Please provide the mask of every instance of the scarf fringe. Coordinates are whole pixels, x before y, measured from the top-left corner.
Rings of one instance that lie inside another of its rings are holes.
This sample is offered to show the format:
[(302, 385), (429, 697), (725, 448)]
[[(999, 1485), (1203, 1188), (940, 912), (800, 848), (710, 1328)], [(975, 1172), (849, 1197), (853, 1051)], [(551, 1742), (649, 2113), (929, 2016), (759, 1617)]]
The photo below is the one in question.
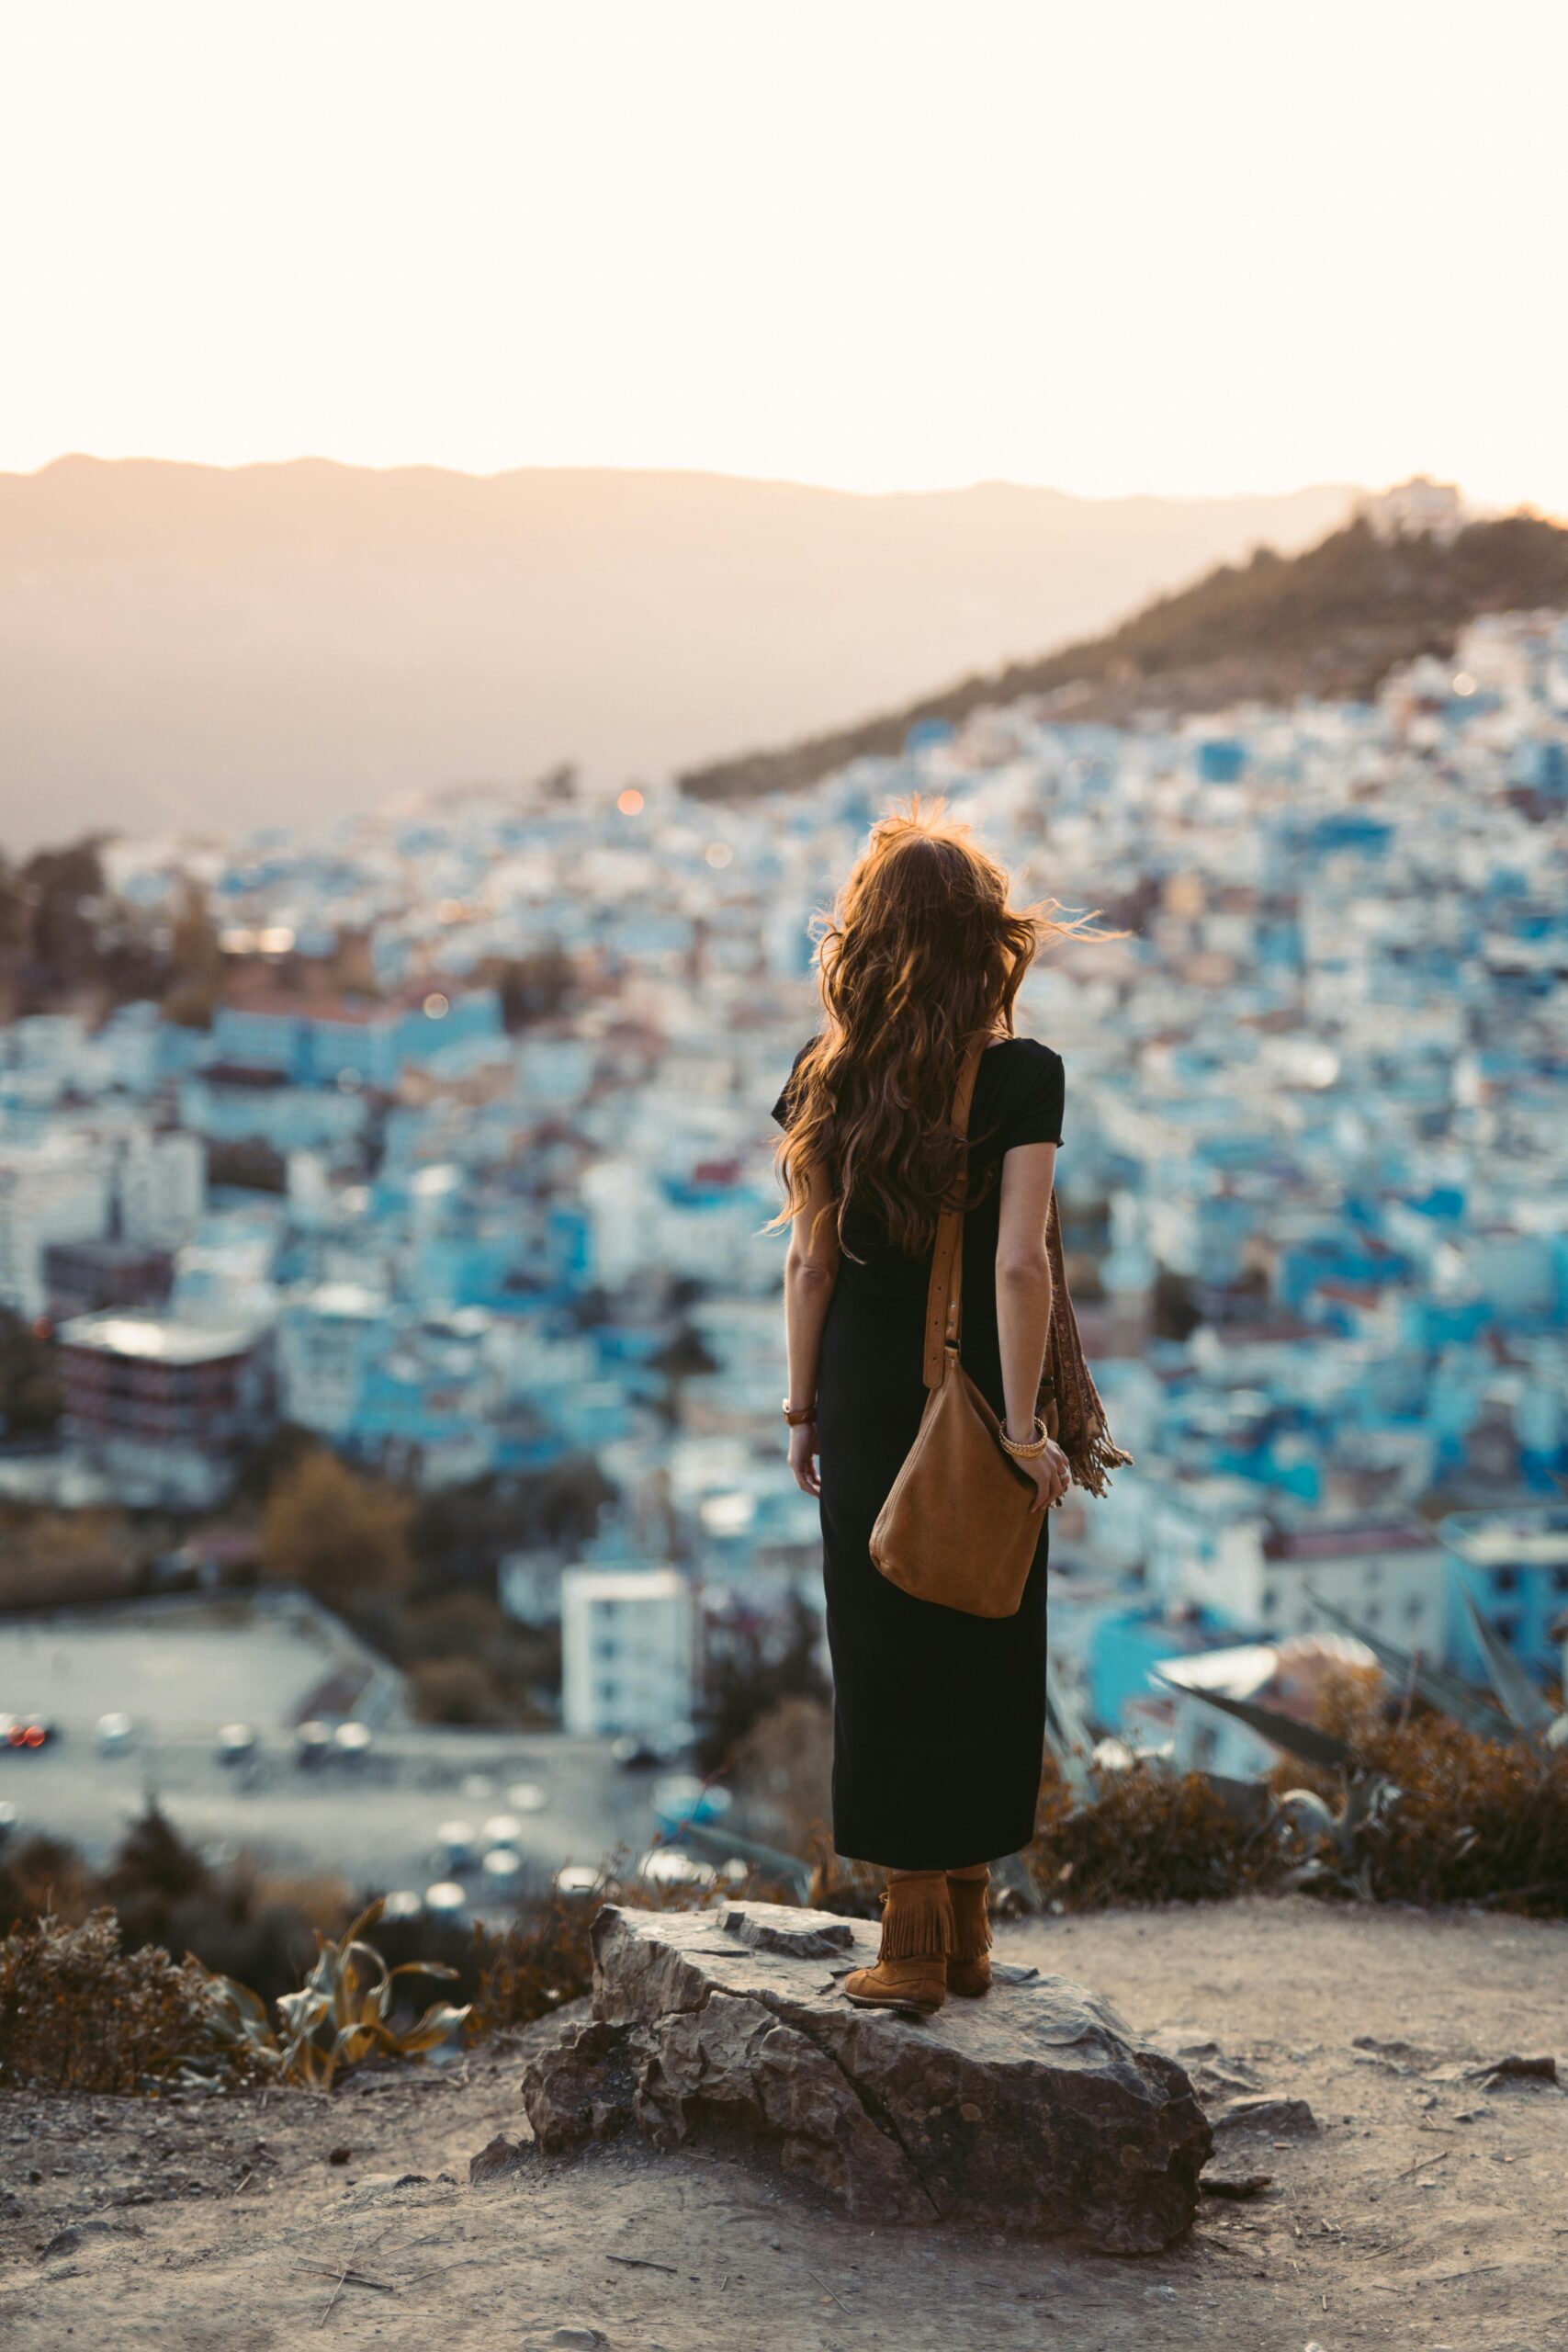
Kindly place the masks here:
[(1109, 1430), (1104, 1408), (1085, 1359), (1066, 1279), (1060, 1236), (1057, 1200), (1053, 1189), (1046, 1227), (1046, 1248), (1052, 1280), (1052, 1312), (1038, 1408), (1046, 1427), (1067, 1458), (1074, 1484), (1100, 1499), (1109, 1492), (1110, 1472), (1133, 1464), (1134, 1457), (1116, 1444)]
[(897, 1881), (885, 1894), (878, 1962), (948, 1956), (954, 1948), (954, 1921), (944, 1872), (935, 1872)]

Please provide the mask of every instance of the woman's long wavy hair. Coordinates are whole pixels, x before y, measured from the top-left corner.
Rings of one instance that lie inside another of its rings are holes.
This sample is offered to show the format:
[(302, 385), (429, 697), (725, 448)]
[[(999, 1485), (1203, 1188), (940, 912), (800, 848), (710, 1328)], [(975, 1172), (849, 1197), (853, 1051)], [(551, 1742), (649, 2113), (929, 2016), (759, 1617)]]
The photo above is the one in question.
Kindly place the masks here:
[(807, 1204), (813, 1169), (829, 1169), (841, 1247), (850, 1204), (881, 1220), (897, 1248), (918, 1257), (932, 1247), (938, 1217), (960, 1194), (966, 1141), (951, 1121), (952, 1102), (964, 1057), (976, 1038), (1011, 1032), (1018, 989), (1043, 939), (1109, 935), (1086, 930), (1089, 920), (1055, 921), (1055, 901), (1020, 910), (1010, 905), (1009, 876), (940, 801), (924, 805), (916, 797), (878, 822), (819, 934), (817, 968), (826, 1022), (793, 1074), (789, 1121), (777, 1155), (787, 1200), (775, 1223), (784, 1225)]

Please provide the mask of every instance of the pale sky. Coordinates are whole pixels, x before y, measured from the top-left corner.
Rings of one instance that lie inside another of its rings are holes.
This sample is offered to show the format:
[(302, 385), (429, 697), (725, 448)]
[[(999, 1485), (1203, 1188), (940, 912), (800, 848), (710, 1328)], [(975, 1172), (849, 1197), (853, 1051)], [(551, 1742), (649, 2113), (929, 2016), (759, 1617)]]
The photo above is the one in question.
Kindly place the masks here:
[(1568, 308), (1562, 297), (1568, 198), (1568, 7), (1550, 0), (0, 0), (0, 468), (29, 469), (69, 449), (232, 462), (316, 454), (379, 466), (422, 461), (486, 472), (525, 463), (693, 467), (881, 491), (1008, 478), (1091, 493), (1253, 491), (1435, 472), (1485, 500), (1568, 512)]

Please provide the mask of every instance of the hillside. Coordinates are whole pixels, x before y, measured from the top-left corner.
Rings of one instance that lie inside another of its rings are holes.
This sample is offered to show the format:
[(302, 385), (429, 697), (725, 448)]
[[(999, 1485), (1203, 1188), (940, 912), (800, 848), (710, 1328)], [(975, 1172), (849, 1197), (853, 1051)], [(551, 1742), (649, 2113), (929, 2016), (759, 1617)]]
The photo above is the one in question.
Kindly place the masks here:
[(395, 2347), (609, 2346), (609, 2352), (982, 2351), (1176, 2352), (1231, 2342), (1258, 2352), (1400, 2343), (1499, 2352), (1561, 2340), (1563, 2089), (1547, 2080), (1485, 2079), (1488, 2061), (1562, 2050), (1564, 1927), (1474, 1912), (1427, 1915), (1295, 1897), (1032, 1922), (1000, 1930), (1000, 1956), (1097, 1986), (1138, 2030), (1182, 2058), (1211, 2116), (1249, 2094), (1288, 2103), (1251, 2126), (1221, 2127), (1214, 2172), (1254, 2193), (1204, 2196), (1191, 2236), (1162, 2255), (1130, 2261), (975, 2229), (874, 2227), (812, 2202), (804, 2185), (735, 2151), (618, 2143), (575, 2159), (537, 2157), (470, 2182), (469, 2161), (496, 2136), (523, 2137), (520, 2044), (484, 2045), (447, 2070), (361, 2073), (341, 2091), (139, 2099), (0, 2094), (0, 2130), (14, 2155), (0, 2202), (0, 2334), (14, 2352), (106, 2345), (160, 2352), (255, 2351), (347, 2338)]
[(601, 785), (711, 760), (731, 744), (793, 738), (901, 702), (937, 677), (1107, 624), (1158, 591), (1258, 542), (1305, 546), (1346, 512), (1350, 492), (1327, 486), (1277, 498), (1088, 500), (998, 482), (946, 493), (876, 496), (694, 473), (530, 469), (484, 478), (425, 468), (378, 471), (315, 461), (235, 469), (67, 458), (34, 475), (0, 475), (0, 840), (13, 853), (81, 831), (307, 822), (451, 781), (528, 779), (567, 759)]
[(1079, 639), (1055, 653), (964, 679), (949, 689), (845, 729), (689, 770), (680, 779), (683, 790), (698, 797), (730, 797), (803, 786), (857, 756), (897, 753), (911, 726), (921, 720), (959, 720), (977, 707), (1055, 693), (1075, 717), (1122, 719), (1143, 707), (1197, 712), (1248, 698), (1288, 703), (1302, 694), (1350, 698), (1370, 695), (1391, 668), (1423, 652), (1449, 653), (1460, 626), (1480, 612), (1568, 605), (1568, 528), (1523, 514), (1472, 524), (1446, 545), (1428, 537), (1387, 541), (1356, 520), (1293, 557), (1260, 547), (1245, 565), (1224, 562), (1189, 587), (1159, 597), (1109, 634)]

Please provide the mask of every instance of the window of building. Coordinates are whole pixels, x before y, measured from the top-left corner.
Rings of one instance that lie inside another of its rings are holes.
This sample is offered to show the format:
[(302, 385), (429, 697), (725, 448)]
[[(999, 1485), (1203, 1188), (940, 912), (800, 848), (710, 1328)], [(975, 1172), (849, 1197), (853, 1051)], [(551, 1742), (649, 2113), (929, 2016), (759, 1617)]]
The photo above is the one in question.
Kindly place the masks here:
[(1371, 1600), (1364, 1604), (1363, 1613), (1365, 1621), (1370, 1626), (1375, 1627), (1381, 1623), (1382, 1611), (1381, 1601)]
[(1405, 1600), (1404, 1611), (1406, 1623), (1414, 1627), (1422, 1621), (1424, 1613), (1424, 1602), (1419, 1595), (1410, 1595)]
[(1517, 1583), (1517, 1573), (1516, 1568), (1510, 1566), (1498, 1568), (1493, 1571), (1492, 1579), (1493, 1589), (1499, 1593), (1511, 1593), (1516, 1590)]
[(1518, 1630), (1518, 1619), (1515, 1613), (1506, 1611), (1495, 1614), (1491, 1620), (1493, 1630), (1506, 1645), (1511, 1645)]

